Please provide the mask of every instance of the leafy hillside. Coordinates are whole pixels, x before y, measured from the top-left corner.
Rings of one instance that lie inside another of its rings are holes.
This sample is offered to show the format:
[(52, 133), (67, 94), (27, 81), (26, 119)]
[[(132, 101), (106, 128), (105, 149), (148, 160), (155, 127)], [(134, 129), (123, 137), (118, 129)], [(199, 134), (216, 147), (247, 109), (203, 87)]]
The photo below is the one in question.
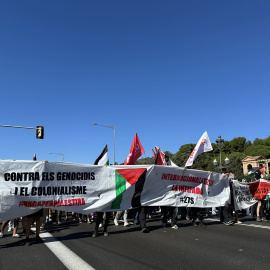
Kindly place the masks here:
[[(270, 135), (268, 137), (264, 139), (260, 139), (256, 138), (253, 142), (247, 141), (245, 137), (237, 137), (230, 141), (224, 141), (221, 151), (222, 161), (222, 165), (226, 171), (234, 171), (237, 178), (241, 179), (245, 176), (243, 175), (242, 160), (247, 156), (262, 156), (270, 160)], [(219, 171), (219, 167), (220, 155), (219, 150), (217, 144), (212, 143), (213, 151), (200, 154), (197, 158), (194, 163), (190, 168), (195, 169), (200, 169), (210, 171)], [(192, 151), (197, 144), (185, 144), (180, 147), (178, 152), (174, 154), (168, 151), (165, 151), (165, 154), (169, 156), (175, 164), (181, 167), (184, 167), (187, 160)], [(153, 164), (153, 158), (142, 158), (144, 159), (137, 160), (135, 164), (137, 165), (142, 164)], [(231, 162), (226, 167), (224, 161), (227, 156)], [(215, 158), (218, 162), (218, 167), (215, 167), (213, 163)]]

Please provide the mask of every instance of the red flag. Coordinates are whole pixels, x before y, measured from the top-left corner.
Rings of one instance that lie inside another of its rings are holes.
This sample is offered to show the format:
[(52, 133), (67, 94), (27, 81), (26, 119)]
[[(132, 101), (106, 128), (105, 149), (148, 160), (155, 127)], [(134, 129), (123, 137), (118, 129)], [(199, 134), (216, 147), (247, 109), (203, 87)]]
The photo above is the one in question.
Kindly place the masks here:
[(155, 153), (153, 149), (152, 150), (153, 157), (155, 160)]
[(160, 150), (158, 150), (156, 154), (154, 164), (157, 165), (165, 165), (163, 160), (162, 155)]
[(165, 161), (164, 163), (165, 159), (165, 154), (161, 151), (159, 147), (155, 146), (156, 153), (156, 157), (154, 163), (154, 164), (159, 165), (166, 165)]
[(264, 176), (265, 167), (263, 167), (259, 169), (262, 175), (263, 174)]
[(177, 165), (172, 162), (170, 158), (161, 151), (159, 147), (155, 146), (155, 148), (157, 152), (154, 158), (155, 160), (154, 159), (154, 164), (158, 165), (171, 166), (176, 166), (177, 168)]
[(127, 158), (124, 163), (124, 165), (132, 165), (139, 157), (145, 153), (145, 152), (141, 144), (138, 136), (136, 132), (130, 151), (130, 152)]

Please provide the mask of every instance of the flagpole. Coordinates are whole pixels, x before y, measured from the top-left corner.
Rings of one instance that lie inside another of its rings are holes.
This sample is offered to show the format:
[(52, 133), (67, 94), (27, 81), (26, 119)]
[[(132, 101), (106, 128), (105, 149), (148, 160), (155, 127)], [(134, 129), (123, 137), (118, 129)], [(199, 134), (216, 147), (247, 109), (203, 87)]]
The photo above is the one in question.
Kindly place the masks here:
[(114, 156), (113, 165), (115, 165), (115, 127), (113, 127), (114, 131)]
[(115, 163), (115, 135), (116, 131), (115, 130), (115, 126), (108, 126), (95, 123), (92, 124), (95, 125), (96, 125), (105, 127), (114, 129), (114, 153), (113, 166)]

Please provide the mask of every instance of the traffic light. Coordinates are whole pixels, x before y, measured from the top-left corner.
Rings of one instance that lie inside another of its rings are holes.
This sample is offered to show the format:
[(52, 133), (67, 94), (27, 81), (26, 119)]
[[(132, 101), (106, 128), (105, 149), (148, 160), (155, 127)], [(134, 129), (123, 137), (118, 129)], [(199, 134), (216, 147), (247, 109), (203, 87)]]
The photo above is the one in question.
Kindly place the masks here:
[(37, 126), (36, 129), (36, 138), (39, 139), (43, 139), (44, 137), (44, 127), (42, 126)]

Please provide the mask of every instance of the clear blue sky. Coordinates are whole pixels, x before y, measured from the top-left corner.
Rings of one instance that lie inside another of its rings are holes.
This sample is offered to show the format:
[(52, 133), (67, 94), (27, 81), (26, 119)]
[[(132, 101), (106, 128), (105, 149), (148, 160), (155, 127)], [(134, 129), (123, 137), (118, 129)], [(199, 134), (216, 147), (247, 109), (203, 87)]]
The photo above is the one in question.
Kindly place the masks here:
[(1, 125), (10, 125), (32, 127), (42, 124), (45, 128), (45, 140), (36, 140), (34, 130), (0, 127), (0, 159), (30, 160), (36, 152), (38, 160), (61, 161), (61, 156), (48, 153), (64, 153), (65, 162), (92, 164), (107, 143), (111, 161), (113, 161), (113, 129), (91, 125), (93, 122), (116, 127), (116, 160), (123, 163), (129, 152), (134, 135), (138, 134), (147, 156), (151, 156), (151, 149), (156, 145), (173, 153), (177, 152), (180, 146), (191, 142), (196, 143), (204, 131), (208, 132), (211, 142), (215, 142), (219, 134), (226, 140), (242, 136), (252, 141), (256, 138), (265, 138), (269, 135), (270, 37), (270, 1), (239, 0), (223, 1), (210, 0), (172, 1), (148, 0), (144, 1), (114, 0), (95, 1), (87, 0), (48, 0), (44, 1), (28, 0), (3, 0), (0, 5), (0, 49)]

